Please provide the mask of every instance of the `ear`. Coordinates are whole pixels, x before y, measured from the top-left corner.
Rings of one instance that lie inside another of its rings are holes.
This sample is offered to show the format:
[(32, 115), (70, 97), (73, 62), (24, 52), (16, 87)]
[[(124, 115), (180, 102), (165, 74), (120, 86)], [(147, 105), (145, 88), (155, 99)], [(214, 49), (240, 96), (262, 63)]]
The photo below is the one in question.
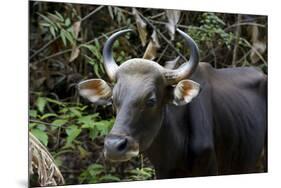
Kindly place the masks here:
[(200, 90), (200, 84), (197, 83), (191, 80), (187, 80), (187, 79), (179, 82), (176, 86), (173, 91), (173, 96), (172, 103), (176, 105), (184, 105), (192, 101), (192, 99), (196, 97), (199, 94)]
[(78, 85), (77, 84), (78, 88), (79, 94), (90, 101), (97, 104), (108, 104), (112, 101), (110, 101), (112, 94), (112, 90), (111, 88), (104, 80), (100, 79), (91, 79), (80, 82)]

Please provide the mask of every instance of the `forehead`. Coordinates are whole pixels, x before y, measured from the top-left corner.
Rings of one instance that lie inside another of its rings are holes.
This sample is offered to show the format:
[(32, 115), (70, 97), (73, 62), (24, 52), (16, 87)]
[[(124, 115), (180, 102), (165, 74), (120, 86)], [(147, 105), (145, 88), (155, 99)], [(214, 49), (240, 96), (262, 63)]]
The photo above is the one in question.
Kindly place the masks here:
[(119, 68), (119, 69), (117, 73), (117, 83), (114, 88), (114, 90), (119, 90), (129, 92), (128, 90), (132, 90), (131, 91), (136, 93), (142, 93), (146, 92), (150, 90), (154, 90), (163, 86), (164, 86), (164, 78), (162, 74), (158, 64), (152, 61), (140, 59), (132, 59), (122, 64)]
[(117, 74), (117, 76), (128, 75), (137, 75), (141, 76), (144, 75), (149, 75), (153, 77), (162, 76), (161, 71), (162, 67), (157, 63), (153, 61), (143, 59), (135, 58), (136, 59), (131, 59), (123, 63), (119, 68)]

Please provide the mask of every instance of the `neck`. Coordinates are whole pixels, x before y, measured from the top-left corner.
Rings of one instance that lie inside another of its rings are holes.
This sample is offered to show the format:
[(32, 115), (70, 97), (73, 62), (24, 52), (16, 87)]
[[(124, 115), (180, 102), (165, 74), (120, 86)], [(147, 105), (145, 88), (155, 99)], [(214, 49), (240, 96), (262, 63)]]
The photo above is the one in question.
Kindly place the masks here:
[(168, 170), (175, 167), (184, 168), (184, 164), (183, 163), (185, 158), (187, 154), (183, 151), (188, 151), (184, 148), (187, 146), (187, 140), (188, 142), (187, 135), (188, 127), (186, 121), (179, 121), (182, 119), (188, 119), (186, 116), (186, 106), (178, 106), (168, 105), (165, 110), (164, 115), (164, 119), (158, 134), (154, 140), (150, 147), (146, 152), (147, 155), (151, 162), (154, 166), (156, 170), (161, 170), (164, 166)]

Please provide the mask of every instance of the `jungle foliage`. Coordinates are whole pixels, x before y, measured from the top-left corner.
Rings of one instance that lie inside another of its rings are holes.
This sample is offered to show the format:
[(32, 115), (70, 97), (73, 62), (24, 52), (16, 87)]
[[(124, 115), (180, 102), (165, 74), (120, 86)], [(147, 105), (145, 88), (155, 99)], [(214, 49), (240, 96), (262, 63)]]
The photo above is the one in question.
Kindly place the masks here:
[[(139, 180), (147, 180), (156, 178), (153, 167), (145, 156), (141, 155), (125, 163), (110, 163), (103, 158), (103, 138), (110, 130), (114, 122), (114, 111), (112, 106), (96, 106), (79, 97), (76, 88), (76, 84), (83, 79), (94, 78), (101, 78), (108, 81), (103, 65), (102, 49), (105, 41), (112, 33), (127, 28), (133, 28), (137, 33), (129, 33), (124, 37), (120, 38), (114, 45), (114, 55), (117, 62), (121, 63), (133, 57), (142, 57), (153, 60), (163, 65), (170, 66), (177, 66), (188, 58), (188, 52), (183, 41), (175, 32), (175, 25), (187, 33), (198, 43), (200, 51), (200, 60), (211, 64), (217, 68), (248, 66), (260, 67), (267, 74), (267, 16), (243, 15), (220, 13), (164, 10), (158, 9), (86, 5), (65, 3), (35, 2), (30, 1), (29, 32), (29, 51), (29, 130), (51, 153), (67, 184), (113, 182)], [(32, 186), (40, 185), (36, 178), (36, 171), (31, 177)]]

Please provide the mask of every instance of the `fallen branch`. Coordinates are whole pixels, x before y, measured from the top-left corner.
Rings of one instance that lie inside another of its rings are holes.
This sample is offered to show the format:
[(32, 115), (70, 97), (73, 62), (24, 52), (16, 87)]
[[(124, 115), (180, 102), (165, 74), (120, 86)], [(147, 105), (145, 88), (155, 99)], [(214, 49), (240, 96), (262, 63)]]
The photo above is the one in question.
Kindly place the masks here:
[(33, 133), (29, 133), (29, 152), (31, 161), (30, 162), (31, 166), (29, 167), (30, 173), (30, 174), (34, 174), (34, 170), (36, 170), (38, 175), (38, 184), (41, 186), (51, 186), (64, 185), (65, 183), (64, 179), (58, 167), (57, 167), (53, 158), (44, 145), (40, 143), (40, 142), (36, 137), (31, 134)]

